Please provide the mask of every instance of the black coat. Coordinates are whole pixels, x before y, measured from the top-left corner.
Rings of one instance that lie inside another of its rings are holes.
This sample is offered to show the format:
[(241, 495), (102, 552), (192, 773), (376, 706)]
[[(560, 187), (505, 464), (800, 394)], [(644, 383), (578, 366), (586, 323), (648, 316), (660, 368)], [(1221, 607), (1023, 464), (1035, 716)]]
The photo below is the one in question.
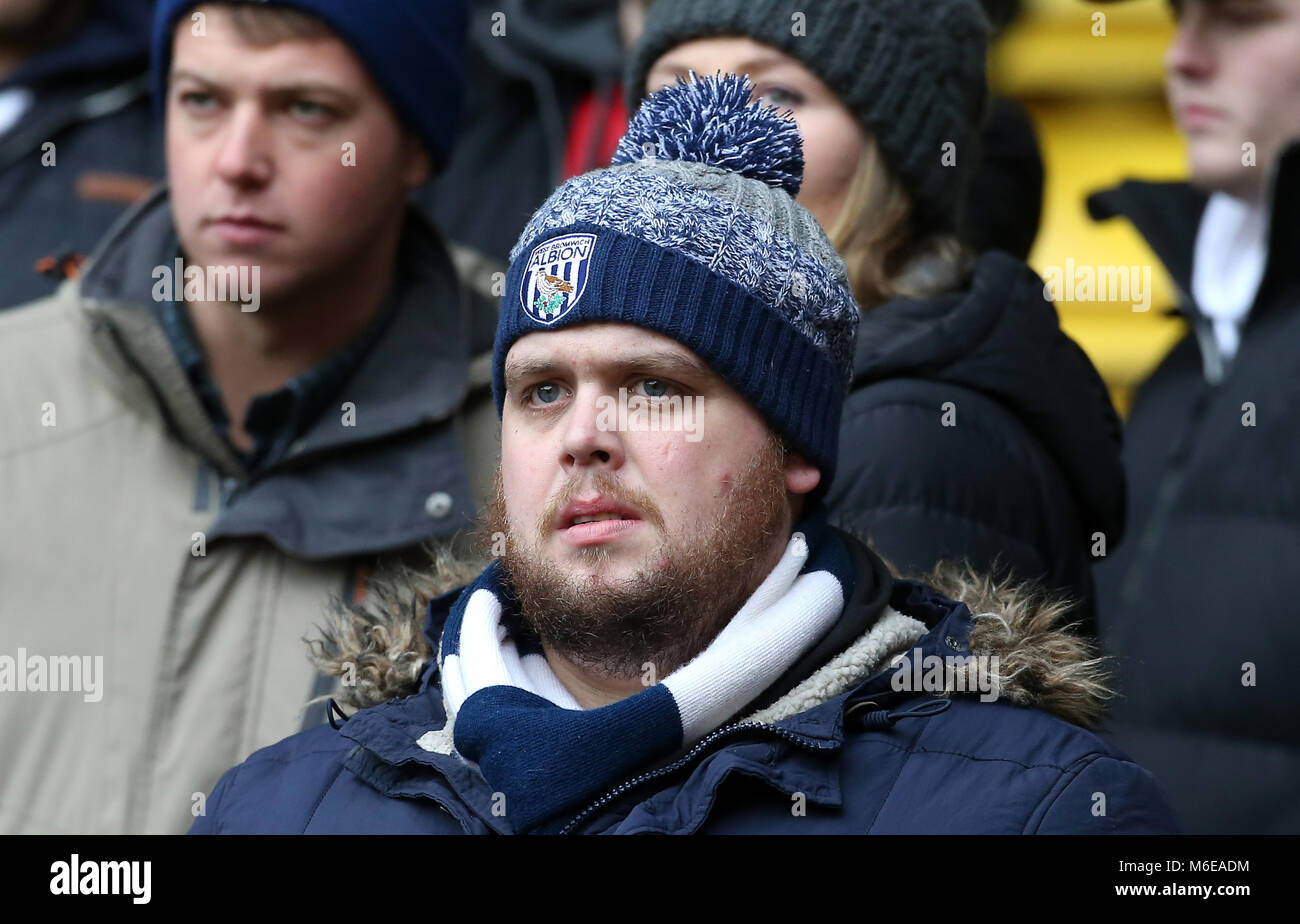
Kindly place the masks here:
[[(1300, 707), (1296, 706), (1291, 662), (1300, 648), (1300, 263), (1300, 145), (1281, 157), (1272, 187), (1273, 215), (1265, 273), (1234, 359), (1226, 363), (1203, 315), (1189, 296), (1194, 241), (1206, 197), (1183, 184), (1126, 183), (1089, 199), (1095, 218), (1124, 215), (1142, 232), (1176, 281), (1190, 329), (1139, 390), (1127, 427), (1125, 457), (1130, 484), (1131, 538), (1097, 572), (1101, 623), (1106, 646), (1120, 658), (1122, 690), (1128, 697), (1113, 708), (1113, 739), (1162, 780), (1189, 833), (1300, 832)], [(1253, 406), (1254, 426), (1244, 425)]]
[(1108, 549), (1120, 543), (1124, 525), (1124, 478), (1120, 460), (1120, 425), (1103, 382), (1082, 350), (1060, 330), (1055, 309), (1045, 298), (1043, 281), (1025, 264), (1000, 251), (981, 255), (966, 288), (929, 299), (896, 299), (865, 314), (859, 329), (854, 382), (845, 405), (836, 479), (827, 498), (835, 523), (864, 537), (904, 574), (922, 574), (940, 560), (965, 557), (981, 571), (1038, 579), (1081, 600), (1076, 616), (1093, 631), (1091, 551), (1100, 532)]

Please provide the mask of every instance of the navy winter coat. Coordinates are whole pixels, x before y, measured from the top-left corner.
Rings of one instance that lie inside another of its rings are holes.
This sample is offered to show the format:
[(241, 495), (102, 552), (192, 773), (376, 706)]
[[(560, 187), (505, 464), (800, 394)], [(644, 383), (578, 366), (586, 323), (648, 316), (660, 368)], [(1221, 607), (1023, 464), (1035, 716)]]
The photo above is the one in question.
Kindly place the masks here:
[[(870, 569), (878, 579), (857, 581), (880, 589), (871, 599), (856, 589), (840, 621), (870, 626), (890, 606), (925, 623), (929, 631), (915, 644), (925, 656), (1000, 651), (1006, 673), (1016, 657), (1024, 668), (993, 703), (962, 693), (949, 698), (894, 689), (892, 667), (865, 678), (850, 690), (773, 724), (726, 724), (668, 763), (610, 787), (606, 795), (574, 810), (562, 827), (568, 833), (882, 833), (897, 832), (1076, 833), (1172, 833), (1176, 823), (1150, 774), (1089, 731), (1043, 710), (1054, 709), (1066, 716), (1095, 716), (1097, 704), (1085, 665), (1060, 663), (1060, 652), (1074, 649), (1059, 630), (1044, 631), (1043, 615), (1022, 599), (997, 600), (1002, 619), (973, 619), (971, 609), (917, 583), (890, 580), (879, 558), (852, 539), (855, 569)], [(472, 763), (424, 743), (445, 724), (445, 710), (435, 670), (427, 670), (417, 692), (357, 711), (336, 729), (324, 724), (260, 751), (221, 777), (191, 833), (512, 833), (509, 817), (495, 810), (494, 794)], [(426, 642), (436, 643), (457, 590), (431, 601), (425, 624)], [(976, 599), (985, 588), (967, 587), (972, 603), (982, 608), (994, 601)], [(1034, 665), (1036, 654), (1055, 662), (1047, 672)]]
[(1120, 543), (1125, 523), (1125, 479), (1120, 459), (1121, 427), (1104, 384), (1084, 352), (1060, 330), (1055, 309), (1044, 297), (1044, 283), (1029, 266), (1003, 252), (981, 255), (965, 288), (926, 299), (897, 298), (865, 314), (858, 332), (853, 384), (844, 406), (837, 473), (826, 500), (835, 524), (862, 536), (904, 575), (923, 575), (941, 559), (968, 559), (979, 573), (1013, 574), (1020, 579), (1037, 579), (1082, 601), (1074, 615), (1089, 635), (1096, 635), (1091, 555), (1101, 533), (1108, 551)]

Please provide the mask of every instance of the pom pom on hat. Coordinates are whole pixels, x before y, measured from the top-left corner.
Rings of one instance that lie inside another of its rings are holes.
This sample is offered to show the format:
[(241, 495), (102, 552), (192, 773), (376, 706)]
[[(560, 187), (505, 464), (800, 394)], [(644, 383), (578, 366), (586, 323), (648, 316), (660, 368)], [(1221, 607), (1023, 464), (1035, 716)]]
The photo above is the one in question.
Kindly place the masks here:
[(751, 99), (752, 85), (746, 75), (717, 75), (698, 78), (692, 70), (690, 83), (679, 77), (676, 85), (664, 88), (643, 101), (618, 146), (611, 163), (615, 165), (640, 161), (653, 150), (655, 158), (696, 162), (721, 168), (797, 195), (803, 178), (804, 160), (797, 123), (773, 107)]

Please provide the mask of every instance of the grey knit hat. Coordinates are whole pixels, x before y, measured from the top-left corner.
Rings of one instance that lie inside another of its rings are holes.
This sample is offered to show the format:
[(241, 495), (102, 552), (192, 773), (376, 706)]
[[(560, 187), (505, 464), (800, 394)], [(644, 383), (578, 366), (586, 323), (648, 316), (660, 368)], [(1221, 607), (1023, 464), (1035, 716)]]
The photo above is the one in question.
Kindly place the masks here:
[[(634, 112), (645, 90), (648, 71), (664, 53), (690, 40), (714, 36), (745, 36), (796, 58), (829, 87), (874, 137), (885, 159), (913, 199), (920, 222), (928, 228), (954, 228), (987, 105), (986, 52), (991, 27), (977, 0), (749, 0), (655, 0), (649, 11), (644, 31), (630, 57), (625, 83), (629, 110)], [(954, 143), (955, 165), (944, 166), (944, 144)]]

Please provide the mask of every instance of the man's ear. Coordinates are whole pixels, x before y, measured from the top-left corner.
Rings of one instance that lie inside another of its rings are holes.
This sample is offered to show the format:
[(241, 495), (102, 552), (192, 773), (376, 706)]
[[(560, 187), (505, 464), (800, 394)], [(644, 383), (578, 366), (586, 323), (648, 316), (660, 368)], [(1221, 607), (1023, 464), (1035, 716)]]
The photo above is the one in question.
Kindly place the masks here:
[(408, 131), (404, 133), (404, 144), (406, 148), (405, 167), (403, 174), (403, 181), (408, 190), (413, 190), (423, 185), (430, 179), (432, 171), (430, 158), (422, 143), (411, 133)]
[(785, 463), (785, 481), (787, 490), (791, 493), (799, 495), (807, 494), (814, 490), (820, 482), (820, 469), (806, 460), (799, 452), (787, 452)]

